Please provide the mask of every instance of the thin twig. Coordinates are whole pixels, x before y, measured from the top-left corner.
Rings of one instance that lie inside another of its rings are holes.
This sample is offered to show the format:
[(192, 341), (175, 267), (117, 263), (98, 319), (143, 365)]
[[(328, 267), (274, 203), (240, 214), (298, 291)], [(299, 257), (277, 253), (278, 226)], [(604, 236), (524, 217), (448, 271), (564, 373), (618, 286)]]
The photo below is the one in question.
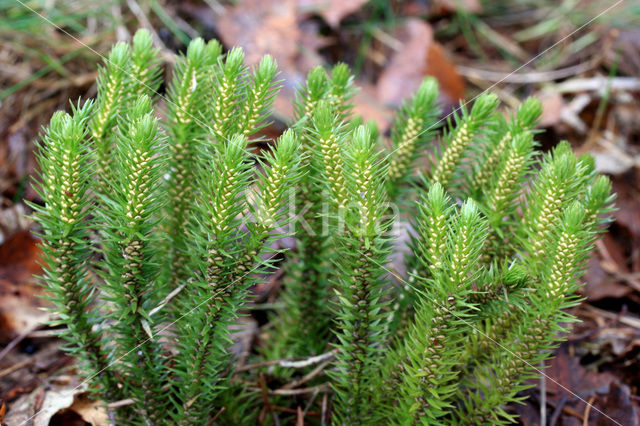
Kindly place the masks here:
[(226, 408), (224, 405), (213, 418), (209, 421), (207, 426), (211, 426), (222, 414), (226, 409)]
[(21, 369), (35, 363), (35, 358), (31, 357), (13, 365), (5, 369), (0, 371), (0, 378), (1, 378)]
[(305, 360), (297, 361), (293, 361), (283, 360), (280, 364), (281, 367), (290, 368), (303, 368), (323, 361), (329, 359), (333, 358), (338, 351), (338, 349), (333, 349), (333, 350), (323, 354), (308, 358)]
[(297, 426), (304, 426), (304, 415), (301, 406), (298, 406), (296, 411), (297, 419)]
[(46, 338), (57, 337), (61, 334), (63, 334), (69, 330), (65, 327), (63, 328), (58, 328), (43, 330), (36, 330), (28, 334), (27, 338), (34, 339), (39, 339)]
[[(293, 409), (288, 407), (284, 407), (275, 405), (271, 405), (274, 410), (290, 414), (295, 414), (297, 413), (297, 409)], [(315, 411), (308, 411), (308, 412), (304, 414), (313, 417), (320, 417), (322, 413)]]
[(550, 421), (549, 426), (555, 426), (565, 404), (567, 399), (565, 395), (563, 395), (554, 410), (551, 417)]
[(592, 60), (577, 65), (550, 71), (536, 71), (525, 73), (505, 73), (487, 70), (479, 69), (457, 64), (456, 67), (459, 73), (464, 77), (480, 79), (493, 82), (523, 84), (540, 83), (553, 81), (573, 76), (590, 70), (596, 66), (597, 62)]
[(325, 426), (327, 423), (327, 415), (326, 417), (327, 412), (328, 400), (328, 396), (329, 395), (325, 394), (323, 396), (321, 408), (321, 426)]
[(583, 415), (579, 412), (572, 408), (566, 405), (566, 397), (564, 397), (557, 403), (553, 400), (549, 400), (548, 403), (556, 410), (560, 410), (561, 412), (576, 418), (577, 419), (582, 422), (583, 420)]
[(108, 409), (113, 409), (117, 408), (134, 404), (136, 402), (134, 399), (128, 398), (129, 399), (125, 399), (111, 403), (110, 402), (107, 406)]
[(323, 361), (327, 359), (333, 358), (339, 349), (335, 349), (326, 353), (301, 360), (287, 359), (270, 360), (258, 363), (245, 365), (238, 367), (236, 371), (239, 372), (266, 367), (277, 365), (286, 368), (303, 368)]
[(149, 312), (149, 316), (153, 315), (160, 310), (171, 300), (183, 290), (186, 284), (181, 284), (180, 286), (175, 289), (170, 293), (154, 308)]
[[(547, 398), (546, 391), (547, 393), (546, 386), (546, 376), (541, 374), (540, 379), (540, 419), (541, 417), (540, 424), (545, 426), (547, 423), (547, 410), (546, 406)], [(540, 363), (540, 368), (542, 371), (545, 367), (545, 363), (544, 358)]]
[[(287, 396), (308, 394), (316, 392), (330, 392), (331, 388), (326, 384), (314, 386), (313, 387), (294, 389), (282, 389), (271, 390), (267, 389), (268, 395), (274, 395)], [(250, 391), (259, 392), (263, 390), (260, 388), (250, 387), (249, 389)]]
[(506, 37), (494, 30), (482, 20), (478, 20), (475, 24), (479, 34), (485, 37), (485, 39), (501, 48), (522, 62), (527, 62), (529, 55), (525, 50), (521, 48), (519, 44)]
[(40, 327), (40, 325), (32, 327), (19, 335), (10, 342), (0, 353), (0, 361), (16, 346), (23, 340)]
[(263, 400), (267, 409), (270, 413), (276, 426), (280, 425), (279, 419), (277, 415), (274, 411), (269, 399), (269, 391), (266, 385), (266, 381), (263, 373), (260, 371), (259, 376), (260, 389), (262, 396)]
[(282, 389), (291, 389), (296, 388), (301, 385), (309, 381), (315, 377), (323, 371), (325, 367), (333, 361), (330, 359), (319, 365), (310, 372), (298, 380), (287, 384), (282, 387)]
[(303, 415), (305, 416), (309, 415), (310, 411), (309, 411), (316, 398), (318, 394), (318, 392), (314, 392), (308, 402), (304, 410)]
[(559, 93), (568, 93), (590, 91), (595, 91), (604, 93), (604, 92), (608, 83), (611, 91), (640, 91), (640, 78), (634, 77), (614, 77), (612, 78), (600, 75), (589, 78), (575, 78), (558, 83), (557, 85), (553, 86), (552, 90)]
[(166, 46), (162, 40), (138, 3), (134, 0), (127, 0), (127, 5), (130, 10), (136, 17), (142, 26), (149, 31), (155, 44), (163, 50), (168, 50)]
[(595, 307), (591, 305), (585, 305), (585, 309), (593, 312), (605, 318), (610, 319), (640, 330), (640, 319), (629, 315), (620, 315), (603, 310)]
[(596, 394), (593, 394), (589, 400), (588, 404), (586, 405), (583, 417), (583, 426), (588, 426), (588, 421), (591, 409), (596, 398)]
[(255, 369), (277, 365), (284, 360), (267, 360), (269, 361), (258, 362), (260, 363), (249, 364), (237, 367), (236, 372), (241, 372), (250, 370)]

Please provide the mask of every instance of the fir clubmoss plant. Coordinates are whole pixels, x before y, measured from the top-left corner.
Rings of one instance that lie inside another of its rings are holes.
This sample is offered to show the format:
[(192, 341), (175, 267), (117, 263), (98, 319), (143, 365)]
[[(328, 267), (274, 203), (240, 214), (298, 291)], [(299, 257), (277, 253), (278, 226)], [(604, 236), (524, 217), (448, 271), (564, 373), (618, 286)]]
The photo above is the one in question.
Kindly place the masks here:
[(434, 183), (439, 183), (446, 188), (456, 182), (454, 173), (461, 168), (464, 162), (470, 160), (470, 154), (476, 146), (473, 139), (479, 136), (478, 132), (486, 125), (498, 104), (498, 96), (491, 94), (482, 94), (473, 104), (472, 108), (469, 112), (463, 104), (459, 110), (461, 115), (454, 114), (455, 127), (451, 124), (442, 141), (439, 155), (433, 157), (432, 164), (432, 170), (430, 174), (430, 180)]
[(308, 74), (306, 86), (299, 90), (296, 105), (296, 122), (294, 126), (300, 135), (303, 158), (301, 165), (303, 176), (298, 185), (295, 199), (296, 217), (294, 224), (297, 241), (297, 248), (294, 259), (288, 265), (289, 277), (283, 298), (286, 308), (269, 349), (270, 356), (278, 357), (289, 356), (306, 356), (326, 351), (330, 334), (328, 332), (331, 319), (329, 304), (331, 289), (331, 263), (335, 252), (323, 218), (319, 215), (337, 215), (338, 210), (343, 208), (347, 198), (343, 162), (341, 150), (348, 132), (344, 124), (351, 106), (349, 101), (354, 94), (353, 79), (347, 66), (343, 64), (337, 64), (329, 75), (319, 66)]
[[(97, 175), (101, 181), (101, 185), (105, 186), (104, 180), (110, 171), (111, 153), (113, 149), (113, 129), (116, 123), (119, 110), (123, 108), (126, 102), (125, 95), (127, 91), (127, 70), (130, 59), (130, 45), (123, 43), (119, 43), (112, 48), (104, 67), (99, 68), (98, 82), (98, 94), (96, 100), (96, 107), (89, 126), (93, 141), (92, 148), (95, 153), (95, 162), (98, 169)], [(98, 188), (103, 192), (107, 188)]]
[(55, 306), (53, 312), (67, 328), (61, 335), (67, 342), (66, 349), (79, 360), (84, 374), (94, 378), (95, 390), (105, 393), (109, 399), (120, 395), (105, 355), (106, 350), (102, 345), (101, 330), (94, 327), (100, 325), (98, 318), (91, 317), (87, 312), (95, 301), (96, 295), (89, 274), (89, 259), (91, 248), (89, 237), (91, 228), (87, 220), (86, 206), (92, 202), (89, 186), (92, 170), (92, 161), (89, 149), (87, 125), (93, 111), (93, 102), (73, 107), (72, 116), (62, 112), (56, 112), (44, 134), (38, 157), (40, 169), (38, 193), (44, 202), (43, 206), (32, 204), (36, 218), (42, 227), (44, 272), (43, 278), (51, 294), (49, 298)]
[(336, 410), (334, 414), (340, 424), (357, 424), (362, 417), (371, 419), (374, 409), (371, 388), (379, 360), (388, 338), (385, 317), (389, 314), (384, 308), (385, 265), (389, 251), (389, 238), (387, 234), (392, 221), (385, 217), (387, 207), (384, 180), (385, 167), (380, 154), (375, 151), (375, 141), (366, 127), (360, 126), (354, 130), (351, 143), (343, 155), (345, 165), (348, 207), (344, 211), (344, 230), (336, 229), (336, 244), (338, 253), (334, 261), (337, 272), (336, 293), (336, 320), (335, 331), (338, 351), (336, 369), (331, 375), (334, 380)]
[[(192, 231), (194, 241), (192, 270), (196, 271), (196, 280), (189, 283), (180, 304), (185, 308), (197, 307), (181, 325), (177, 338), (180, 352), (188, 356), (178, 358), (176, 369), (176, 388), (180, 389), (179, 399), (183, 403), (176, 415), (176, 421), (194, 424), (205, 421), (219, 391), (224, 388), (221, 382), (230, 380), (228, 355), (221, 343), (228, 339), (228, 329), (236, 318), (240, 307), (246, 302), (248, 289), (261, 262), (261, 257), (276, 236), (275, 229), (282, 222), (283, 208), (287, 198), (287, 189), (296, 179), (296, 168), (298, 141), (293, 132), (288, 131), (280, 139), (274, 154), (267, 156), (266, 170), (259, 174), (257, 201), (253, 208), (255, 221), (247, 223), (245, 213), (253, 207), (247, 203), (247, 193), (254, 178), (246, 149), (246, 139), (241, 134), (213, 150), (198, 182), (202, 190), (198, 222)], [(218, 179), (211, 179), (212, 172)], [(242, 231), (243, 225), (247, 227), (247, 231)]]
[(170, 290), (179, 285), (186, 275), (189, 236), (187, 232), (193, 208), (193, 199), (196, 189), (194, 184), (197, 168), (193, 166), (199, 159), (200, 144), (204, 143), (208, 134), (206, 121), (202, 114), (202, 103), (206, 101), (211, 87), (205, 83), (213, 78), (210, 74), (221, 53), (221, 46), (215, 40), (205, 44), (204, 40), (194, 40), (188, 47), (186, 55), (178, 58), (168, 90), (168, 112), (166, 124), (166, 130), (170, 152), (166, 185), (168, 200), (165, 208), (167, 221), (166, 226), (167, 242), (165, 272)]
[(419, 157), (424, 154), (424, 149), (431, 140), (437, 129), (438, 119), (440, 112), (436, 104), (438, 93), (437, 82), (432, 76), (424, 80), (413, 97), (403, 105), (397, 116), (392, 128), (392, 134), (391, 139), (393, 143), (392, 155), (388, 169), (387, 188), (390, 198), (394, 198), (396, 193), (411, 174), (414, 164)]
[(166, 399), (161, 395), (165, 372), (159, 342), (153, 338), (154, 319), (148, 314), (157, 302), (154, 297), (157, 293), (159, 269), (156, 255), (158, 242), (154, 233), (155, 223), (153, 216), (162, 206), (163, 199), (157, 197), (161, 177), (165, 169), (166, 158), (163, 153), (163, 139), (159, 133), (158, 122), (152, 114), (152, 103), (146, 95), (142, 95), (118, 124), (112, 169), (114, 180), (109, 181), (112, 193), (103, 196), (103, 208), (96, 212), (97, 228), (101, 233), (104, 259), (100, 264), (106, 300), (114, 307), (109, 316), (113, 324), (110, 331), (115, 338), (107, 346), (111, 352), (110, 359), (119, 359), (119, 369), (125, 377), (135, 379), (125, 381), (124, 391), (139, 400), (148, 402), (144, 412), (146, 418), (156, 421), (166, 407)]
[[(541, 110), (538, 100), (528, 98), (513, 115), (500, 113), (495, 95), (482, 94), (469, 109), (463, 105), (440, 137), (437, 128), (437, 82), (429, 77), (399, 111), (388, 141), (373, 126), (350, 114), (355, 87), (347, 65), (312, 69), (296, 100), (294, 124), (262, 152), (254, 150), (251, 139), (266, 122), (277, 89), (275, 60), (267, 56), (251, 71), (240, 48), (223, 54), (220, 43), (195, 39), (174, 66), (162, 115), (153, 95), (161, 83), (158, 53), (144, 30), (129, 43), (116, 44), (99, 74), (97, 100), (72, 105), (70, 114), (56, 112), (39, 145), (40, 172), (36, 187), (43, 203), (32, 205), (41, 228), (44, 271), (43, 277), (68, 352), (76, 357), (96, 396), (106, 402), (134, 401), (113, 413), (118, 423), (154, 425), (251, 424), (258, 420), (277, 423), (279, 413), (303, 413), (301, 403), (325, 417), (316, 424), (503, 424), (516, 420), (506, 405), (520, 401), (540, 363), (548, 359), (574, 319), (566, 310), (580, 302), (575, 294), (591, 248), (608, 222), (613, 200), (609, 179), (597, 175), (591, 157), (576, 157), (564, 141), (546, 155), (536, 151), (535, 126)], [(252, 347), (234, 355), (234, 327), (253, 304), (252, 288), (280, 266), (282, 271), (281, 309), (274, 309)], [(389, 265), (395, 248), (392, 228), (409, 222), (412, 229), (406, 276), (400, 276)], [(294, 249), (286, 253), (274, 247), (284, 237), (294, 237)], [(292, 379), (296, 367), (302, 375), (275, 391), (270, 385)], [(326, 395), (305, 400), (303, 386)]]

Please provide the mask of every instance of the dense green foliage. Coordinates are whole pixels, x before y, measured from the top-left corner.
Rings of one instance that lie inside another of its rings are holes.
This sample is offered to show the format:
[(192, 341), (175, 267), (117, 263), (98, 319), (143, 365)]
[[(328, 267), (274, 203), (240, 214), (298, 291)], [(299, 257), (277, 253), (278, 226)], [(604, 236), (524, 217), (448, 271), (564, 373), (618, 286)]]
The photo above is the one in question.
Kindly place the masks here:
[[(254, 151), (254, 137), (267, 120), (277, 89), (275, 60), (266, 56), (254, 70), (247, 69), (240, 48), (223, 54), (219, 43), (194, 40), (174, 68), (160, 120), (153, 98), (161, 81), (157, 53), (147, 32), (139, 31), (130, 45), (117, 44), (99, 74), (97, 99), (55, 114), (40, 143), (38, 190), (44, 205), (32, 205), (42, 231), (46, 285), (69, 352), (76, 358), (98, 397), (108, 402), (131, 398), (135, 403), (114, 412), (120, 424), (207, 424), (213, 417), (221, 424), (248, 424), (274, 407), (270, 404), (300, 406), (265, 387), (265, 374), (275, 381), (291, 380), (294, 365), (307, 373), (297, 383), (312, 382), (329, 395), (330, 406), (310, 398), (333, 424), (502, 424), (515, 420), (507, 405), (520, 400), (539, 364), (548, 358), (574, 318), (565, 311), (580, 301), (575, 295), (588, 253), (609, 219), (613, 199), (609, 179), (597, 175), (591, 158), (575, 156), (566, 142), (545, 154), (535, 151), (534, 130), (541, 104), (528, 98), (510, 118), (502, 115), (495, 95), (481, 94), (470, 108), (461, 107), (438, 138), (437, 82), (429, 77), (398, 112), (387, 146), (375, 126), (350, 115), (354, 80), (345, 64), (312, 70), (297, 96), (295, 121), (268, 150)], [(238, 372), (232, 331), (252, 299), (251, 287), (266, 280), (278, 266), (283, 270), (282, 308), (272, 311), (258, 351), (242, 355), (275, 367)], [(391, 261), (399, 228), (410, 229), (409, 253), (404, 257), (406, 277), (396, 273)], [(295, 248), (287, 253), (275, 248), (281, 239), (295, 236)], [(327, 361), (314, 371), (316, 360)]]

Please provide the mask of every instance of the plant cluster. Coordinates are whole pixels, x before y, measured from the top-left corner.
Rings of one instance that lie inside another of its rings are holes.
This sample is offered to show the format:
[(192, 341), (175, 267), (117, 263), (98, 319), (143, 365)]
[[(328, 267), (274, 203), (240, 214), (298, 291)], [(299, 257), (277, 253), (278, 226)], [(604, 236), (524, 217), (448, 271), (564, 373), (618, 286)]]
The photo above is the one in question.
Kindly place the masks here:
[[(251, 71), (243, 63), (243, 51), (236, 48), (224, 54), (219, 43), (194, 40), (174, 67), (160, 121), (155, 100), (162, 79), (158, 55), (147, 32), (139, 31), (131, 43), (115, 45), (98, 78), (98, 97), (53, 116), (40, 144), (38, 190), (44, 205), (32, 205), (41, 227), (46, 286), (70, 353), (75, 356), (97, 396), (109, 402), (130, 398), (135, 402), (114, 413), (122, 424), (242, 424), (251, 422), (261, 405), (255, 399), (269, 394), (263, 374), (285, 381), (293, 374), (281, 361), (279, 367), (240, 375), (233, 352), (232, 328), (251, 299), (250, 288), (279, 266), (283, 269), (282, 309), (275, 309), (254, 360), (321, 356), (329, 361), (321, 374), (314, 370), (298, 381), (327, 383), (332, 424), (501, 424), (516, 420), (506, 406), (522, 400), (521, 395), (575, 318), (566, 311), (580, 301), (575, 294), (590, 249), (608, 221), (613, 199), (609, 179), (596, 175), (591, 157), (576, 157), (564, 141), (547, 154), (537, 152), (533, 129), (541, 110), (539, 102), (529, 98), (509, 117), (498, 111), (498, 98), (488, 93), (477, 98), (469, 110), (462, 105), (443, 131), (438, 133), (437, 82), (429, 77), (398, 112), (388, 141), (373, 125), (350, 115), (354, 79), (344, 64), (312, 70), (297, 96), (295, 121), (265, 153), (251, 149), (267, 119), (278, 86), (275, 60), (267, 56)], [(390, 265), (400, 227), (412, 228), (404, 277)], [(296, 248), (286, 253), (273, 247), (284, 236), (295, 236)]]

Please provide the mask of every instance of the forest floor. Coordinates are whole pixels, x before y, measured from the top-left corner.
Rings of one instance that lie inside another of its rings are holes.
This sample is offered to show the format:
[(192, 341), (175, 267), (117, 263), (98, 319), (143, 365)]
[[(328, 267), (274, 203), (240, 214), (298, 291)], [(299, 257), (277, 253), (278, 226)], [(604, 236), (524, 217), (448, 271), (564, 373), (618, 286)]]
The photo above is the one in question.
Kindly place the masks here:
[[(152, 1), (142, 0), (107, 0), (94, 7), (93, 2), (0, 0), (0, 420), (9, 423), (11, 415), (40, 412), (33, 424), (69, 425), (104, 424), (96, 404), (84, 397), (83, 388), (71, 392), (68, 384), (77, 382), (70, 357), (63, 354), (52, 330), (40, 324), (48, 317), (42, 309), (41, 289), (31, 276), (39, 271), (37, 241), (29, 234), (32, 226), (24, 200), (38, 201), (29, 181), (35, 170), (34, 141), (55, 110), (69, 108), (68, 100), (95, 96), (96, 67), (115, 40), (126, 40), (138, 26), (149, 29), (168, 64), (192, 37), (218, 38), (226, 48), (238, 45), (245, 49), (248, 65), (255, 65), (263, 54), (272, 54), (278, 62), (284, 86), (275, 103), (274, 123), (265, 131), (268, 137), (278, 136), (290, 116), (294, 90), (313, 66), (344, 61), (354, 69), (361, 90), (355, 99), (355, 113), (377, 122), (382, 132), (388, 131), (393, 112), (427, 74), (435, 76), (441, 84), (441, 102), (448, 114), (462, 100), (470, 100), (487, 89), (498, 95), (504, 105), (514, 107), (527, 96), (539, 96), (544, 108), (538, 139), (546, 151), (565, 138), (577, 152), (594, 155), (597, 169), (611, 177), (617, 197), (614, 222), (597, 246), (584, 278), (583, 302), (572, 311), (582, 321), (573, 325), (567, 342), (561, 345), (545, 373), (547, 378), (528, 391), (525, 403), (514, 408), (524, 425), (541, 424), (541, 414), (549, 425), (614, 424), (599, 413), (603, 412), (626, 425), (639, 425), (640, 413), (640, 6), (631, 1), (545, 0), (508, 1), (454, 0), (236, 0), (233, 4), (211, 0)], [(277, 278), (259, 290), (261, 298), (271, 302), (278, 290)], [(291, 422), (304, 424), (304, 416), (292, 409)]]

